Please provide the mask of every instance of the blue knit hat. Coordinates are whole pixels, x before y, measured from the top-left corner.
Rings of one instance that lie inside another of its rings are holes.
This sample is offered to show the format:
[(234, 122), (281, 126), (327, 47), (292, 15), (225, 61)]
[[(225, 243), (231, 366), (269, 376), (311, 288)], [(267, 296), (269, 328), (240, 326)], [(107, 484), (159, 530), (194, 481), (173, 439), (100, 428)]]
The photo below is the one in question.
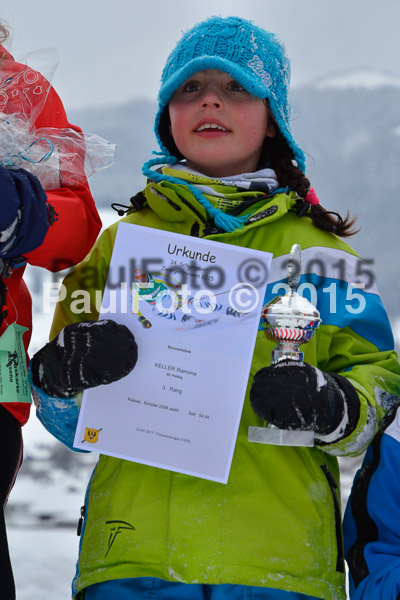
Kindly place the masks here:
[(155, 122), (154, 130), (162, 152), (167, 155), (173, 153), (173, 149), (169, 147), (170, 139), (168, 135), (160, 125), (163, 114), (174, 92), (194, 73), (206, 69), (217, 69), (227, 73), (255, 97), (267, 98), (275, 121), (288, 144), (300, 169), (305, 172), (305, 155), (293, 138), (290, 127), (290, 107), (288, 99), (288, 90), (290, 78), (290, 64), (283, 45), (274, 34), (257, 27), (250, 21), (237, 17), (211, 17), (185, 33), (169, 56), (163, 71), (158, 100), (159, 104)]

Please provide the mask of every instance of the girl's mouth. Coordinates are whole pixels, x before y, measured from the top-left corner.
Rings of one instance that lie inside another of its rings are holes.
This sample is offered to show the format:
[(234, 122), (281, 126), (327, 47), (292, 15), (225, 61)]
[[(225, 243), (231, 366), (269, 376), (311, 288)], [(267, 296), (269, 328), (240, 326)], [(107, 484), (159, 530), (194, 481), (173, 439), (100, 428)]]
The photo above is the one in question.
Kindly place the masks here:
[(225, 132), (229, 131), (226, 128), (216, 123), (212, 122), (208, 123), (204, 123), (199, 126), (195, 131), (198, 132), (206, 130), (216, 130)]
[(210, 138), (217, 138), (229, 134), (230, 130), (220, 123), (204, 121), (194, 129), (194, 133), (199, 134), (203, 137)]

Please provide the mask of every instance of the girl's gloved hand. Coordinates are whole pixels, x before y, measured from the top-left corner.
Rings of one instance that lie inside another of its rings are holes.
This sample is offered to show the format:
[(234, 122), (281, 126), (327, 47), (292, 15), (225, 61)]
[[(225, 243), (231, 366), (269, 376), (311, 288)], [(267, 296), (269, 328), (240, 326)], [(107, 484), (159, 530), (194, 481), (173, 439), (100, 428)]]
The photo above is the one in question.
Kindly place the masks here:
[(269, 423), (281, 429), (298, 430), (312, 430), (321, 436), (326, 436), (335, 431), (337, 435), (330, 442), (336, 441), (350, 434), (356, 426), (359, 416), (359, 401), (357, 393), (352, 384), (345, 378), (335, 373), (325, 373), (308, 364), (300, 365), (292, 365), (288, 360), (276, 366), (262, 368), (255, 374), (250, 393), (250, 402), (255, 413)]
[(134, 336), (128, 328), (111, 320), (87, 321), (67, 325), (57, 336), (34, 355), (31, 362), (32, 380), (34, 385), (53, 397), (69, 397), (83, 390), (103, 384), (107, 384), (119, 380), (128, 374), (135, 366), (138, 354)]
[(37, 178), (29, 172), (23, 169), (9, 169), (0, 165), (0, 192), (1, 200), (0, 223), (0, 257), (7, 259), (16, 258), (33, 250), (42, 244), (49, 226), (49, 208), (46, 201), (46, 194)]

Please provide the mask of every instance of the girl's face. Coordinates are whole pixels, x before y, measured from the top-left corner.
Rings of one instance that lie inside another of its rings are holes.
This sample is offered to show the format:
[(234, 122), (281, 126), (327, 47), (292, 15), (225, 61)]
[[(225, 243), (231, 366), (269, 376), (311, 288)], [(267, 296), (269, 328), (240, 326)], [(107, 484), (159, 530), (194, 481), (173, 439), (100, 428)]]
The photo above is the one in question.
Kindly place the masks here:
[(235, 80), (225, 72), (207, 69), (194, 74), (176, 91), (169, 102), (170, 132), (178, 149), (185, 158), (189, 167), (211, 177), (225, 177), (247, 172), (254, 172), (257, 168), (262, 147), (265, 137), (274, 137), (274, 126), (269, 121), (267, 107), (264, 100), (252, 96)]

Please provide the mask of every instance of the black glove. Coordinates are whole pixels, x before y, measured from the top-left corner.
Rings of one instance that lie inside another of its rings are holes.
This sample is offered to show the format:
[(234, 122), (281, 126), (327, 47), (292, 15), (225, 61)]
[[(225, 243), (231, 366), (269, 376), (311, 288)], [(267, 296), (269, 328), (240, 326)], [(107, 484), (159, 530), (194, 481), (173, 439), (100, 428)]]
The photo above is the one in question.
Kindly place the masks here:
[(347, 379), (335, 373), (324, 373), (315, 367), (308, 364), (297, 366), (285, 361), (276, 366), (262, 368), (255, 374), (250, 393), (250, 402), (255, 413), (267, 422), (276, 426), (281, 429), (298, 430), (312, 430), (317, 434), (324, 436), (336, 430), (343, 421), (343, 426), (338, 433), (335, 441), (350, 434), (356, 427), (359, 416), (359, 400), (356, 390)]
[(69, 397), (85, 389), (116, 381), (127, 375), (135, 366), (137, 359), (137, 346), (134, 336), (128, 328), (111, 320), (87, 321), (67, 325), (57, 336), (34, 355), (31, 362), (33, 384), (53, 397)]
[(41, 245), (49, 227), (48, 208), (46, 194), (36, 176), (23, 169), (10, 169), (0, 166), (0, 193), (1, 199), (0, 224), (0, 256), (7, 259), (19, 257), (33, 250)]

